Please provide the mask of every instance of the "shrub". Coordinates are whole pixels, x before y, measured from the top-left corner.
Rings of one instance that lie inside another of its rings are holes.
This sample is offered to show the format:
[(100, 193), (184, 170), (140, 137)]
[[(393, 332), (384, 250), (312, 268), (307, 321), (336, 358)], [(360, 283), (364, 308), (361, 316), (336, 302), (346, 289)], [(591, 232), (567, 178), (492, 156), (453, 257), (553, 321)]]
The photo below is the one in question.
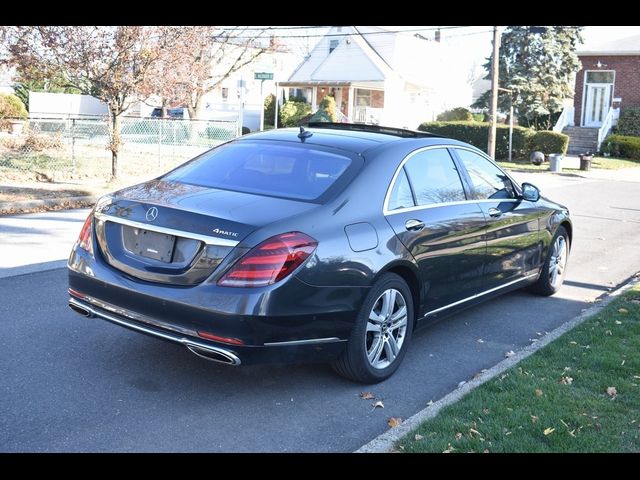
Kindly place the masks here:
[(10, 127), (9, 119), (26, 119), (28, 115), (25, 107), (21, 100), (16, 95), (10, 94), (0, 94), (0, 130), (8, 130)]
[(484, 122), (488, 120), (486, 117), (488, 116), (484, 113), (473, 113), (472, 116), (472, 121), (479, 122)]
[(337, 117), (336, 108), (336, 103), (334, 97), (330, 95), (326, 95), (320, 103), (319, 107), (315, 114), (308, 120), (311, 122), (336, 122)]
[(451, 109), (437, 115), (437, 121), (470, 121), (474, 120), (472, 113), (466, 108), (462, 107), (456, 107), (458, 108)]
[(251, 133), (251, 132), (250, 128), (249, 128), (245, 126), (243, 126), (242, 129), (242, 135), (245, 135)]
[(63, 148), (63, 143), (61, 135), (57, 134), (55, 135), (43, 134), (39, 134), (29, 130), (24, 143), (21, 148), (25, 151), (32, 152), (40, 152), (47, 149), (59, 150)]
[(602, 153), (607, 153), (615, 157), (626, 158), (634, 160), (640, 160), (640, 137), (634, 136), (625, 136), (615, 134), (617, 135), (609, 135), (603, 142), (601, 146)]
[[(418, 130), (425, 131), (466, 142), (486, 152), (487, 148), (488, 135), (490, 127), (490, 123), (466, 122), (425, 122), (418, 127)], [(528, 152), (527, 147), (527, 140), (534, 132), (531, 130), (523, 127), (513, 126), (513, 156), (516, 158), (525, 158)], [(508, 158), (508, 148), (509, 126), (498, 124), (496, 138), (496, 159), (504, 159)]]
[(291, 101), (288, 101), (282, 106), (280, 118), (283, 127), (289, 127), (296, 126), (301, 118), (311, 113), (311, 106), (307, 103)]
[(622, 110), (617, 125), (617, 134), (624, 136), (633, 136), (640, 137), (640, 107), (627, 107)]
[(528, 151), (539, 151), (547, 155), (549, 154), (556, 153), (566, 154), (570, 137), (564, 134), (549, 131), (538, 131), (528, 139)]
[(277, 129), (277, 125), (275, 123), (275, 102), (276, 98), (274, 94), (270, 94), (266, 96), (264, 103), (264, 125), (274, 125)]

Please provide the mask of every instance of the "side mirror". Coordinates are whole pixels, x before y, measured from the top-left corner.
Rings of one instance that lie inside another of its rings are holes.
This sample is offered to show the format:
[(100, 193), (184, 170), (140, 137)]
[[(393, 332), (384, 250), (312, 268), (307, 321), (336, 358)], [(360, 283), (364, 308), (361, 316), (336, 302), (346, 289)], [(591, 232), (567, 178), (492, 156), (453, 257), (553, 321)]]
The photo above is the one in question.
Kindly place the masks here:
[(522, 198), (527, 201), (536, 202), (540, 199), (540, 190), (534, 185), (526, 182), (522, 184)]

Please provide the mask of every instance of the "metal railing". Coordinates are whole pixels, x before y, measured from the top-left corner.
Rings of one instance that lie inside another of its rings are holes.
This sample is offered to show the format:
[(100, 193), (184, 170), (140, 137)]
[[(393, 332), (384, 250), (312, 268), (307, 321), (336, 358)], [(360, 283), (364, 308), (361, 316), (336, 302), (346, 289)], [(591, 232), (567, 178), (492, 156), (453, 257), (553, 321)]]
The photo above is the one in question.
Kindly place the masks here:
[(355, 107), (354, 112), (354, 121), (357, 123), (362, 123), (379, 125), (380, 124), (383, 108), (365, 107)]
[(563, 110), (561, 114), (553, 128), (552, 131), (556, 133), (562, 133), (562, 132), (566, 126), (573, 126), (574, 114), (574, 106), (566, 106)]
[[(0, 179), (4, 172), (32, 172), (41, 171), (91, 177), (108, 177), (111, 172), (111, 152), (106, 148), (110, 141), (109, 119), (77, 119), (60, 117), (56, 118), (32, 118), (25, 123), (21, 133), (0, 133)], [(124, 117), (121, 121), (121, 145), (118, 157), (120, 171), (125, 175), (159, 174), (211, 148), (237, 136), (237, 121), (218, 121), (144, 118)]]
[(603, 121), (601, 126), (599, 127), (597, 141), (597, 151), (600, 151), (601, 144), (604, 140), (610, 131), (613, 125), (614, 115), (614, 108), (610, 107)]

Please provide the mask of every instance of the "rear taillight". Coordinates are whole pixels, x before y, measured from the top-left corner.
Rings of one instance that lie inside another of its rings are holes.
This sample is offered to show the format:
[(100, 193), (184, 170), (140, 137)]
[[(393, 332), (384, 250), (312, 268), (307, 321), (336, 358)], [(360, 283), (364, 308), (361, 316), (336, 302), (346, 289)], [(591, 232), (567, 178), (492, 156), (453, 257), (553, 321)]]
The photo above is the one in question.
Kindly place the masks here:
[(85, 221), (80, 232), (77, 242), (78, 247), (92, 254), (93, 254), (92, 235), (92, 228), (93, 212), (89, 214), (89, 215)]
[(269, 238), (252, 249), (235, 263), (223, 276), (217, 283), (222, 286), (243, 287), (256, 287), (270, 285), (284, 278), (290, 274), (306, 260), (316, 249), (317, 241), (311, 237), (301, 232), (290, 232)]

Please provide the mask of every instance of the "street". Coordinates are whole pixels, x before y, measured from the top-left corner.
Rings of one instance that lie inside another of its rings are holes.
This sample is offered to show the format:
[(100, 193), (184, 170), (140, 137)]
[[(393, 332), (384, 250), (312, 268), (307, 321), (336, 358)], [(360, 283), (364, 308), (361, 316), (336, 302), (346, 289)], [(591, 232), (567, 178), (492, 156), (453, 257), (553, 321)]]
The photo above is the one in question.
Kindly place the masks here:
[[(60, 262), (68, 253), (87, 212), (83, 211), (0, 218), (0, 392), (0, 452), (60, 452), (204, 451), (225, 452), (351, 452), (389, 428), (386, 421), (392, 416), (405, 419), (456, 388), (458, 384), (502, 360), (506, 351), (519, 349), (578, 314), (593, 301), (640, 270), (640, 179), (618, 180), (546, 174), (514, 174), (541, 187), (542, 194), (569, 206), (574, 224), (574, 238), (565, 285), (558, 295), (544, 299), (519, 290), (432, 325), (416, 334), (402, 366), (391, 379), (375, 386), (353, 384), (339, 377), (326, 365), (228, 367), (199, 359), (181, 347), (144, 336), (100, 320), (89, 320), (72, 312), (67, 306), (65, 267), (27, 274), (16, 260), (34, 247), (33, 262)], [(43, 217), (32, 221), (55, 223), (57, 217), (71, 223), (61, 244), (59, 238), (43, 252), (42, 240), (24, 230), (26, 221), (36, 215)], [(372, 401), (358, 398), (362, 391), (369, 391), (384, 402), (384, 408), (372, 409)], [(25, 233), (25, 241), (9, 236)]]

